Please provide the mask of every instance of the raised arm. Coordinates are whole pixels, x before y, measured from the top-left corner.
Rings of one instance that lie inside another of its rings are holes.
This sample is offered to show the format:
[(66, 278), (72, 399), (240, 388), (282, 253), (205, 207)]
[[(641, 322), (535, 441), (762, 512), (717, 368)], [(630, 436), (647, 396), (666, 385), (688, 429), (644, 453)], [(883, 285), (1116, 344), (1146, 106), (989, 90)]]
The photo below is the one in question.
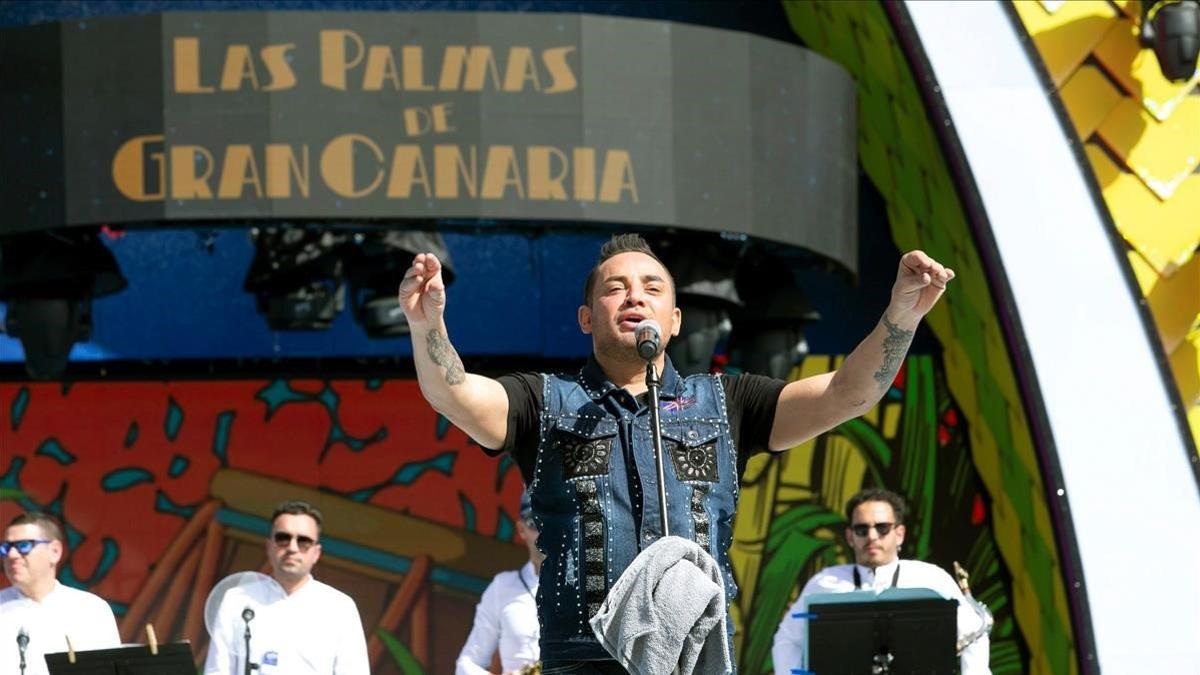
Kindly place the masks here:
[(461, 359), (448, 338), (443, 314), (446, 304), (446, 294), (440, 261), (432, 253), (422, 253), (415, 257), (399, 288), (399, 300), (410, 327), (415, 366), (422, 393), (431, 406), (485, 448), (501, 448), (507, 432), (508, 398), (501, 384), (495, 380), (465, 372)]
[(871, 409), (886, 393), (906, 355), (919, 322), (939, 300), (955, 273), (920, 251), (911, 251), (902, 256), (888, 306), (876, 327), (845, 360), (837, 371), (807, 378), (788, 384), (780, 394), (769, 442), (771, 451), (780, 451), (793, 447)]

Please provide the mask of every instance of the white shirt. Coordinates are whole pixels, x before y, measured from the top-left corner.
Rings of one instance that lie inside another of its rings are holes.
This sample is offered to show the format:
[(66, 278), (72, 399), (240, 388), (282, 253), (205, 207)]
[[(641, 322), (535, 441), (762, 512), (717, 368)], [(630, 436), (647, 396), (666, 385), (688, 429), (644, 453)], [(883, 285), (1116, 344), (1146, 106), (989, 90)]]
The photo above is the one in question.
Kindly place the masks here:
[[(979, 629), (983, 619), (964, 602), (963, 594), (953, 579), (941, 567), (920, 561), (899, 559), (874, 571), (867, 567), (847, 564), (825, 568), (807, 582), (795, 604), (786, 613), (775, 635), (772, 653), (776, 675), (788, 675), (792, 668), (800, 668), (807, 620), (791, 616), (803, 611), (808, 596), (814, 593), (847, 592), (855, 590), (853, 575), (857, 566), (864, 590), (874, 589), (877, 593), (890, 588), (898, 565), (900, 572), (896, 587), (901, 588), (928, 588), (948, 599), (957, 600), (957, 633), (960, 638)], [(960, 657), (961, 675), (990, 675), (989, 661), (990, 641), (986, 634), (965, 648)]]
[(26, 653), (26, 675), (46, 675), (48, 671), (44, 655), (50, 653), (66, 652), (68, 648), (66, 639), (68, 635), (75, 652), (119, 647), (121, 642), (113, 612), (107, 602), (93, 594), (63, 585), (56, 581), (52, 591), (39, 602), (25, 596), (14, 585), (0, 591), (0, 672), (18, 674), (19, 670), (19, 652), (16, 638), (22, 628), (29, 637)]
[(539, 660), (539, 642), (540, 630), (535, 599), (539, 580), (530, 561), (518, 571), (503, 572), (495, 576), (484, 592), (476, 608), (473, 627), (456, 662), (456, 675), (481, 675), (487, 673), (494, 653), (499, 649), (502, 672), (506, 673)]
[(273, 579), (267, 577), (255, 588), (237, 587), (225, 593), (214, 623), (204, 670), (205, 674), (240, 675), (244, 672), (245, 647), (244, 636), (246, 625), (241, 616), (245, 606), (251, 606), (255, 613), (250, 623), (251, 634), (250, 649), (252, 663), (258, 664), (261, 675), (369, 675), (369, 662), (363, 628), (357, 608), (351, 597), (311, 577), (291, 596)]

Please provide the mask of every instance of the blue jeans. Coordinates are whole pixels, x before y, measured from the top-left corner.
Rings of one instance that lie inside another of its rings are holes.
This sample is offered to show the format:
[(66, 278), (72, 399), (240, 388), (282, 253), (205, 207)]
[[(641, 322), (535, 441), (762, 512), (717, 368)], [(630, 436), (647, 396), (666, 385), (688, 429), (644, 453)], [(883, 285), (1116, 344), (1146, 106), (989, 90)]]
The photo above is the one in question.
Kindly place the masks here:
[(616, 661), (608, 661), (543, 661), (541, 675), (629, 675)]

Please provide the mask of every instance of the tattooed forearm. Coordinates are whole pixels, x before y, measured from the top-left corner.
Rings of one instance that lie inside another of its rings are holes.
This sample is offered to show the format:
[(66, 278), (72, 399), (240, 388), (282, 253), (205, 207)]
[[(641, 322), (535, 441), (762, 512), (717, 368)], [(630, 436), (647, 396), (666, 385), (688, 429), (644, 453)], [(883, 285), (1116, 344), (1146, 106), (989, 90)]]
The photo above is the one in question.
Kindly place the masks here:
[(881, 319), (888, 333), (883, 343), (883, 361), (878, 371), (874, 373), (874, 379), (881, 388), (887, 388), (895, 377), (901, 361), (906, 353), (915, 331), (901, 329), (893, 324), (885, 316)]
[(447, 339), (439, 330), (430, 330), (426, 338), (427, 342), (428, 354), (433, 363), (446, 369), (445, 378), (447, 384), (453, 386), (465, 382), (465, 371), (461, 359)]

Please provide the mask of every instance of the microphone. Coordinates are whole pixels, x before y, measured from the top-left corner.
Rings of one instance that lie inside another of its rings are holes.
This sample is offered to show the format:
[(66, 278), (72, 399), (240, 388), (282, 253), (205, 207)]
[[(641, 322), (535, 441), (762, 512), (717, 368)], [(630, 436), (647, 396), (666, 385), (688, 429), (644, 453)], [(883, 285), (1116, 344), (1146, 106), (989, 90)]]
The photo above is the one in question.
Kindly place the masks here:
[(16, 637), (16, 641), (19, 649), (19, 664), (20, 672), (24, 675), (26, 667), (26, 651), (29, 641), (29, 637), (28, 633), (24, 627), (21, 627)]
[(251, 639), (251, 630), (249, 624), (255, 616), (255, 612), (250, 606), (246, 606), (241, 613), (245, 626), (244, 634), (245, 650), (245, 656), (243, 674), (250, 675), (260, 667), (251, 661), (250, 645)]
[(640, 356), (646, 360), (651, 360), (657, 355), (660, 349), (662, 330), (658, 322), (652, 319), (644, 319), (635, 326), (634, 332), (637, 350)]

